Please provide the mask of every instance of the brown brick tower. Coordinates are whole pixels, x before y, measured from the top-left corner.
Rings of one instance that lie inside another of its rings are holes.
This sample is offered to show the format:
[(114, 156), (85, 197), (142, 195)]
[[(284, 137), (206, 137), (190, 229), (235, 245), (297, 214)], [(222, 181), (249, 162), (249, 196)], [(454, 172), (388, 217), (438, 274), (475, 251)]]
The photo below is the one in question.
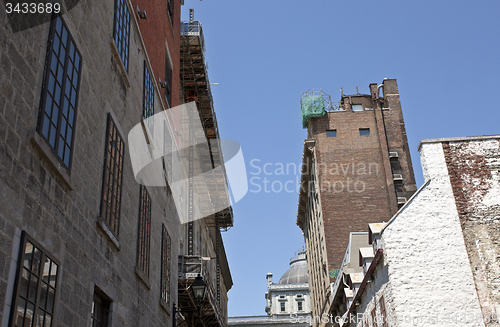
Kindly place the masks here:
[[(333, 281), (340, 266), (349, 240), (349, 232), (365, 231), (368, 223), (386, 221), (405, 203), (416, 190), (416, 185), (408, 145), (396, 80), (386, 78), (381, 85), (370, 84), (370, 94), (343, 95), (337, 106), (327, 105), (326, 111), (316, 110), (314, 117), (302, 121), (308, 127), (308, 138), (304, 143), (303, 168), (297, 223), (304, 232), (308, 256), (311, 294), (313, 305), (313, 315), (321, 313), (329, 283)], [(303, 117), (305, 107), (319, 95), (309, 93), (302, 98)], [(378, 94), (381, 87), (383, 91), (383, 96)]]

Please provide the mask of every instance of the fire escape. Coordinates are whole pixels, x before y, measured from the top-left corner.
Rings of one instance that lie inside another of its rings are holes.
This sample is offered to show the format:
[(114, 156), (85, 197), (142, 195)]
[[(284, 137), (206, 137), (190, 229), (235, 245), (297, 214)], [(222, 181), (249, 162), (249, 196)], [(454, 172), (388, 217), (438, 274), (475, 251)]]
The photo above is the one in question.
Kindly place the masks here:
[[(190, 146), (188, 152), (189, 160), (188, 169), (191, 182), (189, 186), (188, 197), (187, 249), (187, 255), (179, 256), (178, 308), (182, 310), (193, 310), (197, 305), (189, 288), (189, 286), (200, 273), (207, 284), (206, 298), (201, 302), (201, 316), (193, 315), (186, 317), (186, 323), (191, 327), (227, 327), (227, 322), (222, 313), (220, 300), (221, 278), (220, 264), (221, 236), (221, 229), (226, 230), (233, 225), (233, 212), (230, 206), (223, 210), (204, 218), (207, 226), (215, 228), (215, 269), (211, 269), (211, 260), (194, 254), (194, 224), (192, 219), (195, 203), (194, 193), (201, 188), (208, 190), (211, 200), (221, 203), (229, 203), (225, 170), (214, 170), (214, 178), (210, 180), (203, 180), (203, 185), (198, 185), (199, 181), (191, 179), (199, 170), (204, 171), (224, 165), (219, 139), (220, 140), (205, 59), (205, 49), (201, 23), (194, 20), (194, 11), (190, 9), (190, 21), (181, 23), (181, 50), (180, 63), (181, 87), (185, 102), (195, 102), (203, 128), (204, 137), (208, 142), (209, 154), (197, 152), (195, 146)], [(190, 144), (194, 144), (194, 139), (198, 140), (202, 135), (196, 135), (197, 130), (189, 127), (189, 136)], [(194, 124), (193, 120), (198, 117), (189, 117), (189, 125)], [(215, 270), (215, 276), (210, 272)]]

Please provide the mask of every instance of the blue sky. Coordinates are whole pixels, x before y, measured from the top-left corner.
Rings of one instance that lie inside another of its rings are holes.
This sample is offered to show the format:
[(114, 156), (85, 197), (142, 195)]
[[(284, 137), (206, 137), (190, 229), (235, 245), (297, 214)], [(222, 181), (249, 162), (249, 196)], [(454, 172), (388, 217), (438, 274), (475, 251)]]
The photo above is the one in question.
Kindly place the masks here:
[[(238, 141), (241, 145), (250, 178), (256, 176), (262, 179), (253, 181), (263, 188), (258, 193), (256, 185), (249, 185), (251, 191), (233, 207), (235, 216), (234, 228), (223, 234), (234, 285), (229, 294), (229, 316), (264, 315), (266, 283), (265, 277), (268, 270), (274, 273), (275, 282), (288, 269), (289, 259), (302, 245), (301, 231), (295, 224), (298, 196), (297, 192), (272, 192), (269, 184), (275, 181), (275, 189), (289, 181), (296, 181), (296, 174), (251, 175), (259, 170), (252, 166), (279, 168), (279, 164), (300, 164), (306, 131), (302, 129), (300, 115), (300, 97), (302, 92), (312, 88), (322, 89), (336, 101), (340, 100), (340, 87), (347, 94), (355, 94), (357, 85), (360, 93), (369, 93), (368, 83), (381, 83), (384, 77), (397, 79), (413, 164), (418, 186), (423, 182), (417, 147), (420, 139), (499, 134), (499, 113), (495, 100), (499, 85), (500, 59), (500, 1), (438, 1), (282, 0), (185, 0), (182, 17), (188, 20), (188, 8), (195, 8), (195, 19), (201, 21), (204, 30), (210, 81), (217, 84), (212, 89), (221, 137)], [(264, 177), (269, 178), (268, 193), (264, 191)]]

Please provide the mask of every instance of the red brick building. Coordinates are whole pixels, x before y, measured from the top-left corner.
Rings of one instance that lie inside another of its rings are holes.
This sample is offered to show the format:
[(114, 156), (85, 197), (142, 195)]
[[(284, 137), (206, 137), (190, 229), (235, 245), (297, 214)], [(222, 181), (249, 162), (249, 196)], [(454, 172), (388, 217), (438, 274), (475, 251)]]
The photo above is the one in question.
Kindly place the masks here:
[[(331, 106), (310, 119), (303, 121), (308, 127), (308, 137), (304, 143), (303, 168), (297, 218), (297, 223), (304, 232), (308, 259), (313, 316), (320, 315), (327, 298), (330, 282), (334, 280), (344, 256), (350, 232), (365, 231), (368, 223), (384, 221), (388, 221), (416, 190), (416, 185), (408, 145), (396, 79), (386, 79), (378, 86), (374, 83), (369, 85), (370, 94), (343, 95), (337, 106)], [(303, 97), (302, 106), (312, 97), (317, 95), (308, 94)], [(383, 94), (379, 93), (382, 88)]]

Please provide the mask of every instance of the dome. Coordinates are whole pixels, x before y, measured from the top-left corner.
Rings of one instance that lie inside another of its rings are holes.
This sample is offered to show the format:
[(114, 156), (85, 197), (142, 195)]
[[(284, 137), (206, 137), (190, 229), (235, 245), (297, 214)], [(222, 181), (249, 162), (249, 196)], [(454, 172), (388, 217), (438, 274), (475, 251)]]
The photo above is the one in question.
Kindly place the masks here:
[(279, 284), (295, 284), (308, 283), (308, 278), (307, 263), (306, 259), (305, 252), (299, 252), (297, 256), (293, 257), (290, 261), (290, 267), (283, 275), (279, 280)]

